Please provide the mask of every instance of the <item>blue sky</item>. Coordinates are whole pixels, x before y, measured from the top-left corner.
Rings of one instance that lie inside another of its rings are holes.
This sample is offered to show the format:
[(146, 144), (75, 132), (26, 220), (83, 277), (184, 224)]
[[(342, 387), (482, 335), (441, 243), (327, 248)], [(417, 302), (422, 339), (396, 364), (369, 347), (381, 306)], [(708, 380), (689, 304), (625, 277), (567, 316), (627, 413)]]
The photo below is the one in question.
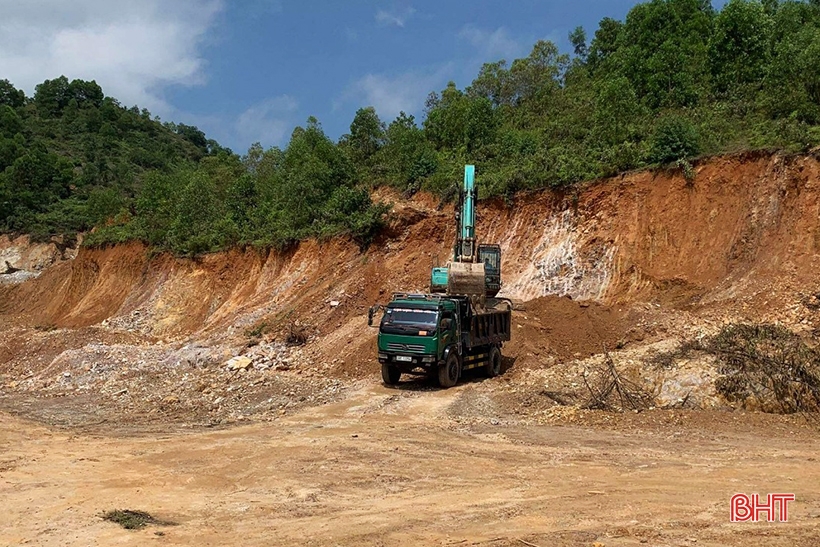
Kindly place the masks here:
[(563, 51), (569, 52), (568, 33), (580, 24), (591, 38), (601, 17), (623, 18), (635, 1), (475, 0), (469, 3), (446, 0), (433, 1), (227, 0), (131, 0), (128, 4), (106, 0), (78, 0), (68, 3), (57, 0), (0, 0), (0, 78), (7, 78), (30, 94), (38, 82), (64, 74), (70, 78), (96, 79), (106, 91), (126, 105), (138, 104), (167, 120), (195, 124), (222, 143), (241, 153), (257, 140), (265, 146), (285, 146), (292, 129), (314, 114), (334, 140), (347, 131), (356, 109), (373, 104), (382, 119), (389, 122), (401, 109), (420, 118), (426, 95), (453, 80), (462, 88), (471, 82), (483, 62), (524, 57), (539, 38), (555, 41)]

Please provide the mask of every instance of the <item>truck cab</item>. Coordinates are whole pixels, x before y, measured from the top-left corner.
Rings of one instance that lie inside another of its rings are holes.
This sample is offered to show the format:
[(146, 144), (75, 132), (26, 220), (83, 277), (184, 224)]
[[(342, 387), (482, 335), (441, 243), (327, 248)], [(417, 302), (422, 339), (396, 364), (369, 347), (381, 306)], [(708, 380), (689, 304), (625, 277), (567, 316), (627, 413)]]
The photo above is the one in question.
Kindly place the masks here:
[(400, 370), (408, 372), (415, 368), (430, 369), (441, 359), (443, 349), (454, 341), (457, 324), (455, 320), (457, 304), (453, 300), (437, 298), (418, 298), (409, 297), (395, 299), (386, 306), (379, 325), (378, 348), (380, 363), (390, 365)]

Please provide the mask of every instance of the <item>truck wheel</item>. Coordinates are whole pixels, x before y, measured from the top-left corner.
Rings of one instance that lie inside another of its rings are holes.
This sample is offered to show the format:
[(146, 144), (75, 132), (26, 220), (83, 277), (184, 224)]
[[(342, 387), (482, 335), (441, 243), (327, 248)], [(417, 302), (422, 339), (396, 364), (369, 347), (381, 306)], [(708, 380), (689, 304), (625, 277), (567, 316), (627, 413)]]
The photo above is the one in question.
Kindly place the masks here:
[(458, 380), (460, 373), (460, 365), (458, 356), (454, 353), (450, 353), (444, 365), (440, 367), (438, 373), (440, 387), (447, 388), (455, 386)]
[(496, 347), (492, 347), (489, 353), (488, 361), (484, 368), (485, 368), (485, 374), (491, 378), (497, 376), (501, 373), (501, 354), (500, 350)]
[(386, 364), (382, 364), (382, 376), (383, 382), (387, 385), (394, 385), (398, 384), (401, 376), (401, 371), (397, 367)]

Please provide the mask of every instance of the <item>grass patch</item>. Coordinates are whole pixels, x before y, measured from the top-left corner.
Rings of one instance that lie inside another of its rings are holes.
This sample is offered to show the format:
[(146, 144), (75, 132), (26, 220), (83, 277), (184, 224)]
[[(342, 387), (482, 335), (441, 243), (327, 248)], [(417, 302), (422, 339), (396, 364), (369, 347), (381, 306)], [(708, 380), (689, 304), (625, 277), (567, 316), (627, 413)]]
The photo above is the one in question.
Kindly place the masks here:
[(245, 333), (246, 337), (251, 338), (258, 338), (260, 337), (270, 330), (270, 325), (267, 321), (263, 321), (246, 330)]
[(159, 520), (148, 513), (143, 511), (127, 510), (113, 510), (105, 513), (101, 516), (101, 519), (116, 523), (126, 529), (131, 530), (141, 529), (148, 525), (171, 526), (176, 524), (174, 522)]

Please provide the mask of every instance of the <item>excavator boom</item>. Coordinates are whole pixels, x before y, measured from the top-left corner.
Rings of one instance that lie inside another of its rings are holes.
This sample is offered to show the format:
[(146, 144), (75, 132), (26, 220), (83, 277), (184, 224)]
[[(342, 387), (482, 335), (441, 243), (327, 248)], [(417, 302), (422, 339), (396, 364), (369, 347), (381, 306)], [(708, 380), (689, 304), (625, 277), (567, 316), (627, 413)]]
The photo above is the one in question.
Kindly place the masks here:
[(500, 289), (500, 247), (496, 245), (478, 245), (475, 232), (477, 192), (475, 181), (475, 167), (468, 164), (465, 168), (464, 182), (459, 194), (459, 203), (456, 212), (456, 239), (453, 249), (453, 256), (447, 266), (432, 268), (430, 290), (434, 293), (446, 293), (452, 295), (484, 296), (495, 297)]
[(462, 262), (466, 263), (475, 261), (475, 245), (476, 241), (475, 236), (475, 206), (477, 199), (477, 193), (475, 185), (475, 167), (468, 164), (465, 168), (464, 184), (460, 194), (458, 220), (458, 230), (459, 232), (454, 255), (454, 262)]

